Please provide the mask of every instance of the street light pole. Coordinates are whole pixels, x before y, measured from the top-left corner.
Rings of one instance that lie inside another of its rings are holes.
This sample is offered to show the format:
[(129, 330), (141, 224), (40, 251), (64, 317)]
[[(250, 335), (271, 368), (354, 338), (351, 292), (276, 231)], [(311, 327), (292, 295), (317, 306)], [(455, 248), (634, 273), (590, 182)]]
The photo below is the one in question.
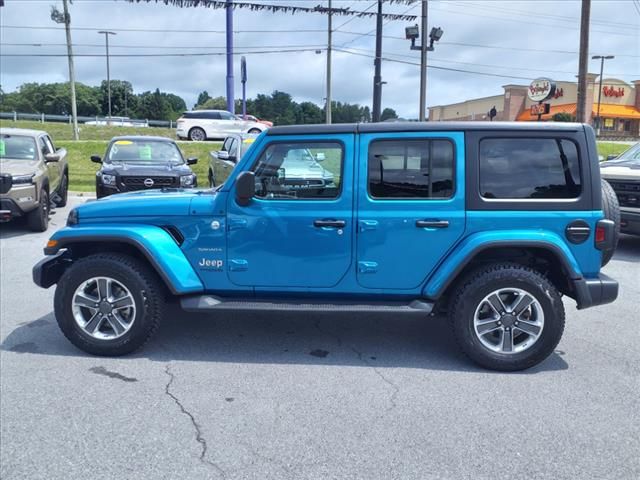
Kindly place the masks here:
[(373, 102), (372, 117), (372, 122), (380, 122), (381, 112), (381, 101), (382, 89), (381, 68), (382, 42), (382, 29), (383, 25), (382, 20), (382, 0), (378, 0), (378, 4), (376, 22), (376, 44), (374, 66), (375, 71), (374, 76)]
[(427, 54), (428, 48), (426, 31), (427, 33), (428, 17), (428, 4), (427, 0), (422, 0), (422, 9), (421, 24), (422, 38), (421, 45), (420, 80), (419, 121), (423, 122), (426, 121), (426, 97), (427, 75)]
[(326, 115), (326, 124), (332, 124), (331, 95), (331, 86), (332, 76), (331, 67), (332, 45), (332, 1), (329, 0), (328, 5), (328, 35), (327, 54), (326, 61), (327, 59), (326, 74), (326, 109), (325, 107)]
[(116, 35), (116, 33), (111, 31), (100, 31), (97, 33), (105, 35), (106, 55), (107, 75), (108, 99), (108, 117), (107, 124), (109, 125), (111, 121), (112, 112), (111, 95), (110, 74), (109, 51), (109, 35)]
[(604, 61), (615, 58), (613, 55), (608, 55), (604, 56), (600, 55), (594, 55), (591, 59), (600, 59), (601, 63), (599, 83), (599, 91), (597, 109), (597, 125), (596, 132), (598, 136), (600, 134), (601, 122), (600, 112), (603, 78)]

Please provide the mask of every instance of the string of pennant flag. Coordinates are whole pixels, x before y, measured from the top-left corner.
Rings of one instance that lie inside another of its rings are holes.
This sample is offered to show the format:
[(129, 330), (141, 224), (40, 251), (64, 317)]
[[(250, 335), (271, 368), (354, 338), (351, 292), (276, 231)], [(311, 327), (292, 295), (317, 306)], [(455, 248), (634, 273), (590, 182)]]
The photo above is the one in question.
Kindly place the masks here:
[[(249, 2), (243, 2), (220, 0), (125, 0), (131, 3), (160, 3), (166, 5), (171, 5), (181, 7), (204, 7), (214, 9), (224, 9), (230, 6), (234, 9), (247, 9), (251, 11), (268, 11), (274, 13), (288, 13), (292, 14), (303, 13), (318, 13), (349, 16), (364, 17), (374, 17), (378, 14), (375, 12), (351, 10), (350, 8), (329, 8), (321, 5), (317, 5), (313, 7), (307, 7), (296, 5), (286, 5), (268, 4)], [(390, 20), (414, 21), (418, 16), (405, 14), (383, 13), (381, 17)], [(414, 3), (418, 0), (384, 0), (385, 3), (392, 4), (402, 4), (409, 5)]]

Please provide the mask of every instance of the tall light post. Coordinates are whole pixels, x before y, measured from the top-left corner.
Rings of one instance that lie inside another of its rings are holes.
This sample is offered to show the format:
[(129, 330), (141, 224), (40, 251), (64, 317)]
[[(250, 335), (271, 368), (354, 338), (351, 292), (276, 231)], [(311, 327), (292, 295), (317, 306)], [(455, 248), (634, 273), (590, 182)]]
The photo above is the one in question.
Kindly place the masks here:
[(604, 61), (616, 58), (612, 55), (601, 56), (603, 55), (594, 55), (591, 59), (600, 59), (601, 63), (599, 83), (599, 91), (597, 109), (597, 117), (596, 115), (597, 122), (597, 126), (596, 131), (598, 135), (600, 134), (601, 122), (600, 111), (602, 90), (603, 84), (603, 77)]
[(108, 99), (108, 117), (107, 124), (110, 124), (111, 120), (112, 113), (111, 98), (110, 71), (109, 54), (109, 35), (116, 35), (116, 32), (106, 31), (100, 31), (97, 33), (105, 35), (106, 55), (107, 75)]

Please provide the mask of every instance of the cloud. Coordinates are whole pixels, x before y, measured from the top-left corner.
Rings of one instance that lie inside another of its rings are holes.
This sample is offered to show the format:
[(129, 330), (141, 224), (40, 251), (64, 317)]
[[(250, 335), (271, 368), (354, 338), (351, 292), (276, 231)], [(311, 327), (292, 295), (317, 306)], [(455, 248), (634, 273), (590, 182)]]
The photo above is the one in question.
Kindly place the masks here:
[[(532, 79), (543, 75), (560, 80), (574, 80), (578, 66), (577, 54), (550, 52), (554, 50), (578, 52), (580, 1), (442, 1), (430, 1), (429, 25), (444, 28), (444, 37), (429, 56), (429, 65)], [(226, 56), (124, 58), (115, 55), (141, 53), (224, 52), (225, 35), (221, 33), (178, 32), (182, 30), (225, 31), (224, 11), (109, 0), (75, 0), (71, 8), (72, 26), (117, 29), (118, 35), (111, 38), (111, 77), (130, 81), (137, 92), (159, 89), (181, 95), (190, 107), (203, 89), (213, 96), (225, 94)], [(234, 15), (234, 41), (237, 49), (262, 50), (271, 45), (291, 46), (308, 45), (313, 51), (247, 55), (249, 77), (248, 96), (279, 90), (291, 93), (298, 102), (307, 100), (321, 104), (325, 95), (326, 53), (316, 54), (312, 48), (324, 49), (327, 41), (327, 18), (319, 14), (277, 14), (237, 10)], [(640, 17), (630, 1), (593, 1), (592, 6), (591, 52), (617, 55), (607, 64), (608, 75), (628, 81), (640, 78)], [(375, 20), (335, 16), (334, 46), (348, 49), (353, 53), (333, 52), (333, 100), (370, 105), (372, 97), (373, 58), (361, 55), (374, 55), (374, 36), (354, 35), (345, 32), (367, 33), (375, 29)], [(502, 84), (528, 82), (523, 80), (433, 69), (428, 70), (428, 105), (438, 105), (502, 93)], [(0, 57), (0, 82), (6, 92), (26, 82), (66, 81), (68, 76), (66, 57)], [(419, 66), (386, 61), (383, 65), (383, 106), (395, 108), (402, 117), (415, 118), (418, 112)], [(0, 29), (1, 53), (66, 53), (64, 30)], [(51, 4), (61, 4), (60, 0), (7, 0), (0, 13), (2, 26), (56, 26), (49, 17)], [(383, 42), (383, 55), (401, 61), (419, 63), (419, 52), (409, 51), (409, 42), (403, 39), (406, 22), (388, 22), (383, 29), (386, 37)], [(105, 58), (76, 57), (77, 81), (96, 86), (106, 77)], [(72, 34), (76, 54), (89, 53), (104, 54), (104, 38), (94, 31), (74, 30)], [(375, 5), (374, 0), (335, 0), (333, 5), (363, 10)], [(405, 5), (384, 5), (387, 12), (420, 14), (418, 3), (412, 7)], [(274, 3), (287, 4), (301, 3), (326, 4), (326, 0), (281, 0)], [(240, 97), (239, 58), (236, 58), (235, 96)], [(127, 31), (123, 29), (179, 30), (165, 33)], [(51, 46), (13, 46), (8, 43), (55, 44)], [(247, 30), (284, 30), (278, 33), (247, 33)], [(489, 45), (503, 48), (466, 47), (458, 44)], [(592, 60), (590, 70), (595, 72), (600, 67)]]

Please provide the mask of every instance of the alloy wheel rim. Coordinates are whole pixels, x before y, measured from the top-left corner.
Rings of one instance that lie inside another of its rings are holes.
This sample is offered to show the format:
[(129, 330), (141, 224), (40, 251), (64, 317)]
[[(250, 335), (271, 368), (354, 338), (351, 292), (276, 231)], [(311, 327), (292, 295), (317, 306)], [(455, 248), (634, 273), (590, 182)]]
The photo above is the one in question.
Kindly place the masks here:
[(197, 141), (202, 141), (204, 136), (202, 131), (198, 129), (195, 129), (191, 134), (192, 140)]
[(516, 354), (529, 349), (537, 342), (541, 335), (544, 327), (544, 312), (540, 302), (530, 293), (520, 288), (502, 288), (492, 292), (480, 301), (474, 313), (474, 332), (478, 340), (491, 351), (503, 354)]
[(110, 277), (93, 277), (82, 283), (76, 290), (72, 298), (72, 311), (74, 319), (83, 332), (95, 339), (102, 340), (112, 340), (120, 337), (127, 333), (133, 325), (136, 314), (136, 306), (135, 301), (130, 291), (124, 284)]

